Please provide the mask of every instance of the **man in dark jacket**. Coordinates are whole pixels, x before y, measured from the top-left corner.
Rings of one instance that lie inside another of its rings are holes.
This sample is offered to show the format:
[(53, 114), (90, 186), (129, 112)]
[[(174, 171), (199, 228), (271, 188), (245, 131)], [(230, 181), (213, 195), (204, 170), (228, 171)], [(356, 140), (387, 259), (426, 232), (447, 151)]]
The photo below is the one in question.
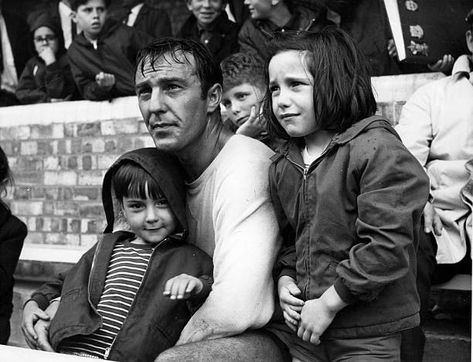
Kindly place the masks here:
[(276, 1), (266, 0), (245, 0), (250, 12), (250, 18), (245, 21), (239, 33), (239, 37), (240, 51), (254, 55), (260, 62), (264, 62), (268, 54), (267, 44), (273, 36), (275, 32), (284, 31), (318, 31), (329, 25), (335, 25), (330, 21), (326, 19), (327, 10), (319, 6), (317, 10), (313, 10), (300, 6), (294, 6), (290, 0), (280, 0)]

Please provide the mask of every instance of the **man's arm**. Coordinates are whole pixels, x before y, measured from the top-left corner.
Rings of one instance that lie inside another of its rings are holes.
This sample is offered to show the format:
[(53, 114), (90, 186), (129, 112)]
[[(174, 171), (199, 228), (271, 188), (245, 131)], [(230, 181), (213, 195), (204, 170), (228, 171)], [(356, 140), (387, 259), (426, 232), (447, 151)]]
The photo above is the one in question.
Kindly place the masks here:
[(222, 171), (222, 181), (218, 187), (219, 192), (214, 203), (215, 249), (213, 257), (214, 263), (214, 283), (211, 293), (200, 309), (196, 312), (182, 332), (178, 344), (216, 338), (238, 334), (250, 328), (259, 328), (266, 324), (272, 316), (274, 304), (272, 269), (280, 244), (279, 231), (272, 206), (269, 199), (268, 178), (269, 155), (268, 159), (249, 162), (235, 162), (227, 166), (227, 170)]

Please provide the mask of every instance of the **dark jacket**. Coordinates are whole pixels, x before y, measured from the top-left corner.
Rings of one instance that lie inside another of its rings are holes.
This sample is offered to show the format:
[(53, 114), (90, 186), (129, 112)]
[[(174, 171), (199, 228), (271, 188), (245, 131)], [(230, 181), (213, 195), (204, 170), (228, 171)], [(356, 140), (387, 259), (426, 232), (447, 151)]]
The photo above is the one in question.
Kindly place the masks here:
[(247, 19), (240, 30), (238, 38), (241, 52), (252, 54), (257, 57), (259, 61), (263, 63), (269, 55), (268, 43), (273, 36), (274, 32), (281, 31), (319, 31), (329, 25), (335, 25), (329, 20), (327, 20), (325, 11), (321, 10), (317, 12), (303, 7), (295, 7), (292, 12), (292, 18), (284, 27), (278, 27), (267, 19), (259, 20)]
[[(60, 275), (56, 281), (44, 285), (31, 296), (43, 310), (48, 306), (49, 301), (60, 295), (61, 301), (56, 314), (50, 325), (50, 344), (56, 349), (65, 338), (92, 333), (102, 326), (102, 320), (96, 309), (105, 283), (108, 265), (115, 243), (119, 240), (133, 239), (134, 235), (126, 231), (110, 232), (115, 222), (114, 199), (111, 190), (111, 177), (117, 167), (125, 160), (131, 160), (141, 165), (155, 178), (168, 201), (179, 222), (181, 233), (164, 239), (153, 251), (146, 273), (126, 319), (111, 348), (107, 358), (118, 361), (151, 361), (161, 352), (175, 344), (182, 330), (193, 313), (204, 300), (210, 291), (212, 279), (212, 263), (209, 256), (196, 247), (185, 243), (180, 235), (186, 235), (184, 192), (183, 179), (175, 178), (182, 176), (173, 158), (153, 148), (147, 148), (129, 152), (122, 156), (107, 172), (104, 179), (103, 192), (103, 200), (108, 224), (103, 239), (90, 249), (66, 275)], [(186, 273), (200, 278), (205, 286), (202, 292), (187, 301), (172, 300), (162, 295), (166, 281), (182, 273)]]
[[(148, 4), (144, 3), (137, 16), (133, 28), (136, 30), (147, 34), (154, 39), (168, 36), (172, 36), (172, 28), (169, 16), (165, 9), (158, 9), (150, 7)], [(117, 9), (115, 15), (111, 15), (117, 18), (119, 22), (125, 21), (128, 17), (129, 10), (126, 8)]]
[(239, 26), (235, 23), (229, 20), (226, 13), (222, 12), (209, 26), (208, 29), (204, 30), (199, 29), (195, 16), (191, 15), (183, 25), (180, 31), (180, 37), (197, 41), (202, 43), (201, 34), (203, 32), (207, 32), (206, 40), (203, 42), (214, 56), (219, 63), (228, 56), (239, 51), (238, 36)]
[(25, 224), (11, 213), (9, 209), (4, 203), (0, 201), (0, 344), (6, 344), (10, 334), (10, 328), (9, 321), (13, 307), (12, 302), (14, 281), (13, 276), (22, 248), (24, 240), (27, 234), (27, 229)]
[(70, 68), (67, 55), (63, 54), (53, 63), (47, 66), (39, 56), (35, 56), (28, 61), (21, 75), (16, 93), (18, 100), (23, 104), (28, 104), (50, 102), (52, 98), (67, 100), (72, 99), (75, 93), (75, 85)]
[[(75, 37), (68, 50), (68, 54), (72, 73), (77, 87), (82, 97), (89, 100), (105, 100), (125, 96), (130, 96), (135, 94), (134, 82), (134, 64), (138, 51), (148, 43), (151, 39), (147, 34), (137, 32), (132, 28), (117, 22), (110, 20), (106, 22), (102, 31), (99, 35), (97, 43), (97, 49), (86, 39), (82, 33)], [(99, 72), (109, 73), (115, 75), (115, 85), (110, 89), (100, 87), (96, 82), (95, 77)]]
[(335, 136), (324, 154), (305, 169), (297, 142), (289, 141), (273, 158), (274, 162), (270, 169), (270, 192), (285, 242), (276, 265), (276, 276), (288, 275), (295, 278), (304, 300), (318, 298), (332, 285), (343, 300), (350, 304), (338, 313), (325, 333), (324, 337), (355, 338), (388, 334), (411, 328), (419, 324), (419, 303), (415, 282), (416, 260), (415, 255), (420, 227), (420, 218), (429, 193), (429, 184), (426, 174), (418, 162), (402, 144), (397, 134), (387, 121), (375, 116), (358, 122), (344, 132)]

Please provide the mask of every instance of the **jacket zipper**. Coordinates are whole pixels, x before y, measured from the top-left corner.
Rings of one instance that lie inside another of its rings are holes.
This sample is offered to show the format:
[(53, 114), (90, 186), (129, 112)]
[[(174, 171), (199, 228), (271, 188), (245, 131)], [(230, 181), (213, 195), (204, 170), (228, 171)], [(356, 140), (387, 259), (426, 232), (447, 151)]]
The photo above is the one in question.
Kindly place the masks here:
[(104, 359), (107, 360), (114, 345), (114, 344), (120, 333), (123, 328), (124, 323), (125, 324), (130, 312), (132, 309), (136, 301), (137, 297), (146, 278), (148, 274), (150, 263), (151, 265), (151, 260), (153, 259), (158, 248), (160, 246), (168, 240), (170, 238), (166, 238), (156, 245), (150, 257), (145, 273), (138, 289), (128, 311), (127, 317), (125, 319), (121, 329), (117, 333), (109, 347), (105, 349), (104, 355)]

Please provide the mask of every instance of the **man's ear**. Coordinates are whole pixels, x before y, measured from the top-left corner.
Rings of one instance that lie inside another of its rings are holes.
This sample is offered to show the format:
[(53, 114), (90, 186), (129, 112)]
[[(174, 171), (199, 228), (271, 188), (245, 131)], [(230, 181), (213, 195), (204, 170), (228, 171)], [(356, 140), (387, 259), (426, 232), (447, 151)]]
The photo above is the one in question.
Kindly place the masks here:
[(216, 83), (212, 86), (211, 86), (207, 93), (208, 106), (207, 107), (207, 112), (210, 113), (214, 112), (219, 106), (222, 99), (222, 87), (220, 84)]
[(71, 11), (71, 15), (70, 15), (72, 20), (76, 23), (77, 23), (77, 12), (75, 11)]
[(185, 0), (186, 5), (188, 10), (191, 11), (192, 11), (192, 7), (191, 4), (192, 0)]
[(473, 54), (473, 32), (472, 30), (468, 30), (466, 33), (466, 44), (471, 54)]

